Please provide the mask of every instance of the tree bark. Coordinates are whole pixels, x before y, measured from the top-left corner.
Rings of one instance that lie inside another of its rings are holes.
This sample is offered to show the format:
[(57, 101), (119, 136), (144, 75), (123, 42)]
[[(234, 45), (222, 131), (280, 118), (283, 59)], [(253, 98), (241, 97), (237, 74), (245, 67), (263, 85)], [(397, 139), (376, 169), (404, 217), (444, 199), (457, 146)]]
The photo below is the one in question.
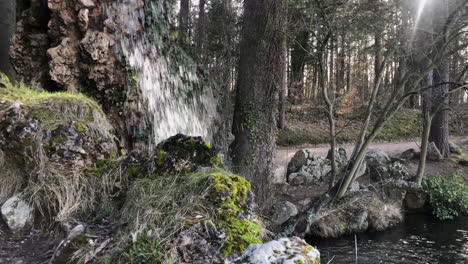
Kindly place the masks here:
[[(435, 86), (432, 90), (432, 101), (431, 114), (435, 116), (432, 121), (429, 137), (429, 141), (435, 143), (435, 144), (444, 158), (449, 156), (449, 150), (448, 109), (448, 105), (449, 99), (448, 95), (449, 89), (449, 85), (436, 85), (439, 83), (449, 82), (449, 64), (445, 58), (434, 70), (433, 77)], [(441, 34), (443, 33), (443, 28), (448, 17), (448, 8), (446, 0), (441, 0), (439, 1), (434, 1), (434, 31)], [(440, 50), (443, 48), (444, 42), (442, 38), (437, 39), (436, 49)]]
[(188, 43), (188, 39), (189, 21), (189, 12), (190, 0), (181, 0), (180, 2), (179, 23), (179, 29), (178, 36), (179, 42), (183, 44)]
[(283, 46), (285, 18), (283, 1), (271, 0), (245, 0), (244, 4), (243, 25), (241, 33), (240, 56), (233, 126), (234, 141), (230, 147), (234, 171), (244, 177), (251, 182), (259, 204), (261, 208), (266, 208), (271, 200), (269, 195), (271, 186), (270, 177), (272, 170), (275, 147), (275, 136), (276, 126), (275, 114), (277, 110), (277, 94), (282, 84), (284, 72)]
[(10, 50), (10, 40), (13, 35), (15, 30), (16, 20), (16, 6), (15, 1), (11, 0), (0, 0), (0, 71), (6, 74), (11, 80), (15, 79), (16, 75), (15, 71), (10, 61), (9, 48)]
[(199, 11), (197, 27), (197, 37), (196, 41), (197, 55), (198, 57), (203, 59), (204, 57), (204, 46), (206, 35), (206, 11), (205, 13), (206, 0), (199, 0)]

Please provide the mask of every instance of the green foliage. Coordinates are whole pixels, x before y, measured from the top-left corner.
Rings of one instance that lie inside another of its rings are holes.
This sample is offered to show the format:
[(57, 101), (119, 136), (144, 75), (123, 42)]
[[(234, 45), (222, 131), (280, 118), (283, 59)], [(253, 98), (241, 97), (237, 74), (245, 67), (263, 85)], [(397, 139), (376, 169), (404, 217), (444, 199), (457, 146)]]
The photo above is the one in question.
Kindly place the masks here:
[(442, 220), (454, 219), (456, 216), (468, 214), (468, 186), (460, 182), (460, 177), (458, 173), (454, 173), (446, 177), (439, 176), (431, 178), (426, 178), (423, 184), (424, 189), (428, 196), (430, 204), (433, 209), (433, 214), (438, 218)]

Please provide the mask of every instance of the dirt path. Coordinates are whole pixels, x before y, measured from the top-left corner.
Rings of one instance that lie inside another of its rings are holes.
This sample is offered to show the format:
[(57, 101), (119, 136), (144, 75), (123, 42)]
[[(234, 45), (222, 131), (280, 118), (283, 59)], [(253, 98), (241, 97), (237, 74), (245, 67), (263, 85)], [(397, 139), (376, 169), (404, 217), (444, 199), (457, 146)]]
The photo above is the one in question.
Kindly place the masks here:
[[(296, 152), (301, 149), (308, 149), (312, 153), (318, 156), (326, 156), (329, 149), (329, 145), (314, 145), (316, 146), (293, 147), (281, 147), (277, 149), (275, 157), (275, 166), (282, 166), (287, 165)], [(395, 156), (408, 149), (412, 148), (419, 151), (420, 139), (415, 139), (410, 141), (384, 142), (371, 144), (371, 149), (379, 149), (384, 151), (391, 156)], [(338, 146), (346, 149), (349, 156), (353, 149), (353, 144), (346, 143), (338, 145)], [(468, 141), (468, 137), (457, 137), (450, 140), (458, 144)]]

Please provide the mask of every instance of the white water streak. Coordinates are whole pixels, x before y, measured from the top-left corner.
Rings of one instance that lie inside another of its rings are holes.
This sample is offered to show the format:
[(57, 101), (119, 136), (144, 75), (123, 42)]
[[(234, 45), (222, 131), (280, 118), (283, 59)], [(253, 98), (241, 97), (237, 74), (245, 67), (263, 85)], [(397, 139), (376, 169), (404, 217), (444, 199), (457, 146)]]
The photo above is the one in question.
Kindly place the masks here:
[[(194, 136), (201, 136), (206, 140), (211, 140), (210, 129), (213, 118), (214, 109), (213, 96), (205, 90), (204, 94), (189, 96), (194, 84), (200, 83), (194, 71), (180, 65), (177, 72), (169, 57), (161, 55), (161, 44), (146, 35), (142, 23), (145, 19), (142, 2), (138, 0), (118, 0), (108, 8), (108, 16), (121, 27), (121, 32), (117, 32), (117, 42), (121, 54), (135, 73), (140, 92), (145, 114), (153, 122), (153, 135), (155, 144), (178, 133)], [(156, 8), (162, 8), (161, 1), (152, 1)]]

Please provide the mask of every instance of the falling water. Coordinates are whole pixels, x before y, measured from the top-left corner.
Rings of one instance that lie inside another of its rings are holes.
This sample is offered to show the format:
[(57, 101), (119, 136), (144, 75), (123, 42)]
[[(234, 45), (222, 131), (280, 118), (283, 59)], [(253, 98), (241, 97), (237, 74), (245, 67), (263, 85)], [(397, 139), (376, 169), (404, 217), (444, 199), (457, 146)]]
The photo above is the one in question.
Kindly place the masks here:
[[(171, 60), (169, 56), (162, 55), (163, 50), (162, 36), (149, 35), (148, 31), (144, 28), (145, 14), (142, 0), (119, 0), (107, 7), (107, 14), (120, 28), (116, 34), (118, 50), (134, 73), (140, 92), (140, 102), (148, 120), (152, 121), (154, 143), (157, 143), (169, 137), (178, 133), (195, 136), (200, 136), (209, 141), (211, 136), (210, 129), (213, 118), (214, 108), (213, 97), (206, 88), (203, 93), (192, 92), (195, 87), (200, 84), (194, 69)], [(154, 9), (163, 10), (163, 0), (145, 1)]]

